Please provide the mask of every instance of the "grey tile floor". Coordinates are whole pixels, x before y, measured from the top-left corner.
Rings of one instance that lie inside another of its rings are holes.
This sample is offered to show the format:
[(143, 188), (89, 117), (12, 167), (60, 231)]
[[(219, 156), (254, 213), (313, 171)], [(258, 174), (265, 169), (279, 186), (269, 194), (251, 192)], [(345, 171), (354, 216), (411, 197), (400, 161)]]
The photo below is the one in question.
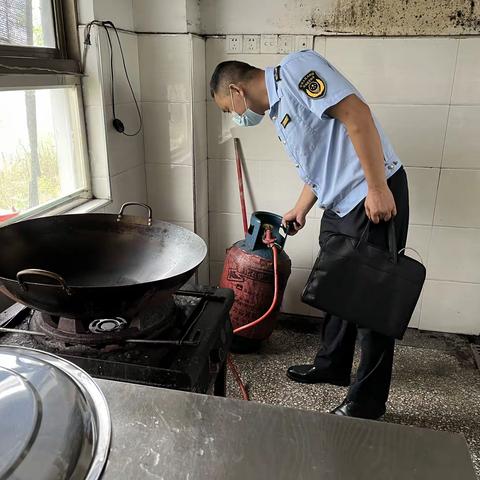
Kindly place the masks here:
[[(473, 361), (467, 340), (462, 336), (435, 334), (413, 330), (408, 332), (404, 340), (397, 343), (391, 391), (384, 421), (462, 433), (466, 437), (477, 474), (480, 479), (480, 374)], [(347, 392), (346, 388), (324, 385), (303, 385), (290, 381), (284, 374), (289, 365), (311, 362), (320, 342), (319, 329), (311, 324), (300, 328), (290, 320), (282, 321), (280, 326), (256, 353), (234, 355), (234, 360), (248, 386), (251, 399), (259, 402), (322, 412), (327, 412), (341, 402)], [(236, 384), (229, 377), (227, 387), (227, 396), (241, 398)], [(358, 364), (358, 350), (355, 357), (355, 364)]]

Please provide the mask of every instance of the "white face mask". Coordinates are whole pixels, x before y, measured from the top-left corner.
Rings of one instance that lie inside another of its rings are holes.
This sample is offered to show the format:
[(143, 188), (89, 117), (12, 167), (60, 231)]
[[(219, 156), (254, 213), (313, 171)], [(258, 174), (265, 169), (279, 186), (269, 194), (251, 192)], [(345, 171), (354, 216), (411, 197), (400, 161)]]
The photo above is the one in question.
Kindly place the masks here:
[(242, 127), (254, 126), (260, 123), (264, 117), (264, 115), (259, 114), (248, 108), (245, 97), (243, 97), (244, 102), (245, 106), (245, 110), (243, 114), (239, 115), (236, 111), (235, 113), (232, 91), (230, 88), (230, 93), (232, 105), (232, 120), (238, 125)]

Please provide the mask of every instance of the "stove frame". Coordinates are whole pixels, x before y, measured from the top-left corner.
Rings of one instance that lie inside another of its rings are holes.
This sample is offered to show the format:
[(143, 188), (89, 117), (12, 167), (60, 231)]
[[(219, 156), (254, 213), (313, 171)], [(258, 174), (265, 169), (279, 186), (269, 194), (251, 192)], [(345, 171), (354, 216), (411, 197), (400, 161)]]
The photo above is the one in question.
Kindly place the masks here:
[[(44, 344), (30, 345), (35, 348), (54, 353), (78, 365), (94, 377), (166, 388), (225, 396), (226, 372), (226, 357), (230, 348), (233, 334), (228, 312), (233, 302), (233, 292), (226, 289), (188, 285), (174, 294), (181, 312), (187, 313), (182, 323), (184, 328), (180, 336), (175, 338), (162, 337), (163, 331), (158, 338), (144, 338), (138, 337), (123, 339), (119, 348), (108, 350), (87, 346), (88, 351), (79, 353), (67, 348), (58, 350)], [(0, 344), (10, 339), (9, 335), (23, 335), (21, 345), (39, 336), (48, 337), (44, 332), (25, 330), (36, 311), (17, 303), (0, 313), (0, 335)], [(195, 299), (195, 303), (182, 303), (182, 299)], [(11, 340), (9, 344), (20, 344)], [(133, 361), (128, 357), (131, 353), (133, 357)], [(225, 320), (223, 326), (218, 324)]]

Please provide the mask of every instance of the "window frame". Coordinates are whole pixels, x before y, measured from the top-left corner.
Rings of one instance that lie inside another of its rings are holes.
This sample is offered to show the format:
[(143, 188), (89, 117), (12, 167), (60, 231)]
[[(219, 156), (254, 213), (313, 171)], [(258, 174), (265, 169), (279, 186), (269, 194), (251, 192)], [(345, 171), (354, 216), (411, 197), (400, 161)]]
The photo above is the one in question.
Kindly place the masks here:
[(81, 77), (80, 47), (78, 35), (76, 0), (51, 0), (53, 11), (55, 35), (57, 48), (8, 45), (0, 44), (0, 91), (7, 90), (14, 90), (37, 89), (74, 86), (76, 91), (76, 105), (78, 109), (78, 131), (86, 182), (86, 187), (60, 198), (37, 206), (15, 217), (0, 224), (0, 228), (9, 224), (29, 218), (54, 214), (63, 213), (89, 201), (95, 200), (92, 195), (91, 176), (88, 154), (84, 107), (80, 81)]
[[(0, 63), (12, 67), (30, 68), (32, 74), (40, 74), (45, 73), (47, 69), (63, 72), (67, 74), (75, 73), (80, 74), (80, 52), (77, 29), (76, 0), (50, 0), (52, 5), (56, 47), (43, 47), (12, 45), (0, 44)], [(11, 69), (0, 66), (0, 73), (5, 74), (12, 73)], [(43, 69), (36, 71), (35, 67), (39, 67)]]

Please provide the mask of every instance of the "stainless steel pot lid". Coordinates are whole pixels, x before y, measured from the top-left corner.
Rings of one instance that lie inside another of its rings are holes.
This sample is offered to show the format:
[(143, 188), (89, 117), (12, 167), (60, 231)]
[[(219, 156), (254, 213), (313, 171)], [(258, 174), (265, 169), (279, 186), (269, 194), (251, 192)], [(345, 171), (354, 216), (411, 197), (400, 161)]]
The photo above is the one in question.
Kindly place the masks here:
[(77, 366), (55, 355), (32, 349), (10, 346), (0, 346), (0, 478), (20, 480), (79, 480), (99, 478), (107, 459), (111, 435), (111, 421), (107, 403), (100, 389), (89, 375)]

